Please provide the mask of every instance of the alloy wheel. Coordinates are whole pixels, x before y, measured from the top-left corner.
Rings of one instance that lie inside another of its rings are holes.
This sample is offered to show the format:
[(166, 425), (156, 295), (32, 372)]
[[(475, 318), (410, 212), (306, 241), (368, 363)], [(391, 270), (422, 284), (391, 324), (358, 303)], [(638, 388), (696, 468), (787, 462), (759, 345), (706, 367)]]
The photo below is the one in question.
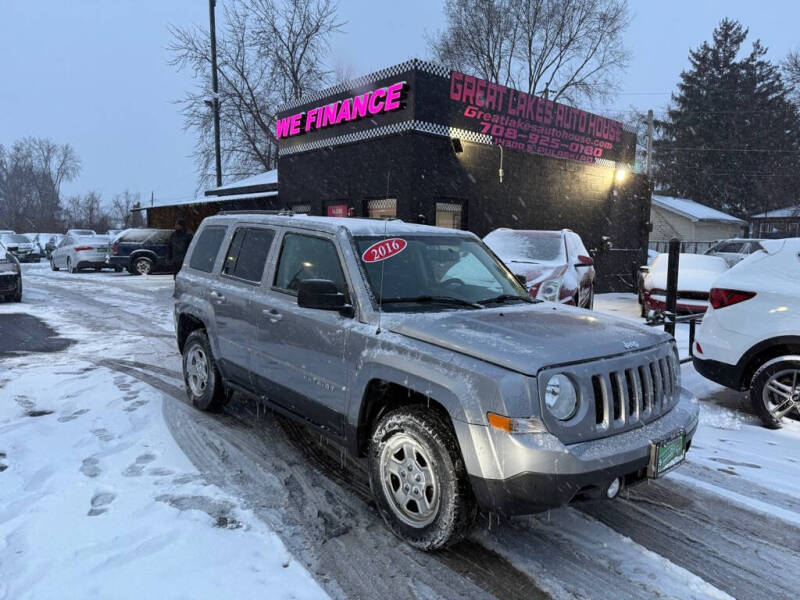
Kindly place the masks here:
[(186, 364), (187, 377), (188, 383), (193, 395), (199, 397), (204, 394), (208, 384), (209, 376), (209, 364), (207, 356), (203, 348), (196, 344), (188, 353)]
[(782, 370), (774, 374), (769, 378), (764, 386), (762, 394), (765, 407), (775, 419), (779, 420), (794, 409), (800, 410), (800, 369), (790, 369)]
[(433, 522), (438, 512), (440, 500), (440, 485), (433, 469), (429, 454), (416, 439), (405, 433), (399, 433), (390, 439), (383, 448), (380, 458), (380, 475), (385, 497), (389, 500), (388, 504), (397, 517), (403, 522), (411, 527), (422, 528)]

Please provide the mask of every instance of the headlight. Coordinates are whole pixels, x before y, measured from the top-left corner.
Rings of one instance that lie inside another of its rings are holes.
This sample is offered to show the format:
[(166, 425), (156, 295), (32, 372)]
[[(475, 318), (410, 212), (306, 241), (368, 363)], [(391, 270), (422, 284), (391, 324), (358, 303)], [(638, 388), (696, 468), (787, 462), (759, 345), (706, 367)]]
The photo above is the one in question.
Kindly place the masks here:
[(574, 384), (565, 374), (555, 374), (547, 383), (545, 393), (545, 404), (548, 410), (559, 420), (566, 421), (575, 415), (578, 407), (578, 394)]
[(544, 300), (549, 301), (558, 302), (563, 280), (561, 277), (556, 279), (552, 279), (545, 282), (540, 286), (537, 297)]

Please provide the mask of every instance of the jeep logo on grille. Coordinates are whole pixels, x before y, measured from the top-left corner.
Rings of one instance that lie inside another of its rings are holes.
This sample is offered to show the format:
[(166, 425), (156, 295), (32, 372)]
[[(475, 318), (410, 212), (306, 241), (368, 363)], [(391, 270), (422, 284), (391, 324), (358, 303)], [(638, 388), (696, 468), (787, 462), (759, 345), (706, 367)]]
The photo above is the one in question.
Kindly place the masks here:
[(639, 343), (633, 340), (625, 340), (622, 342), (625, 349), (637, 349), (641, 346), (640, 345)]

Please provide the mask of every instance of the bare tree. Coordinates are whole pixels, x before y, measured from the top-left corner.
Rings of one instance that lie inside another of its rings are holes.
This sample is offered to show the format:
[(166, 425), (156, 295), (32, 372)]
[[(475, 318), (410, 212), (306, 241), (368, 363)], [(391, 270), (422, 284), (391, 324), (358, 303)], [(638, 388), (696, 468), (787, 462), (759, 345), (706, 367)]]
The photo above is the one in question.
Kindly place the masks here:
[[(221, 144), (225, 175), (239, 177), (275, 168), (277, 160), (277, 149), (274, 129), (275, 115), (280, 106), (326, 84), (331, 76), (325, 68), (329, 37), (344, 26), (336, 17), (337, 5), (333, 0), (235, 0), (224, 9), (225, 25), (218, 33), (217, 48), (218, 56)], [(200, 174), (200, 187), (210, 182), (213, 157), (212, 113), (207, 104), (210, 99), (210, 44), (206, 30), (171, 27), (173, 41), (169, 48), (173, 55), (170, 63), (180, 69), (191, 69), (200, 86), (180, 100), (186, 128), (197, 132), (195, 158)]]
[(622, 37), (629, 22), (627, 1), (623, 0), (447, 0), (444, 9), (448, 27), (429, 42), (432, 53), (438, 61), (475, 74), (485, 79), (564, 102), (593, 101), (607, 98), (616, 88), (616, 77), (627, 66), (628, 54), (623, 45)]
[(57, 144), (46, 138), (24, 138), (15, 142), (10, 150), (2, 152), (0, 156), (0, 220), (12, 228), (32, 231), (57, 229), (61, 223), (61, 205), (60, 192), (62, 184), (75, 178), (80, 171), (80, 162), (73, 148), (68, 144)]
[(125, 229), (135, 226), (137, 213), (131, 213), (132, 209), (141, 205), (141, 196), (139, 192), (131, 193), (128, 189), (120, 194), (115, 195), (112, 200), (111, 210), (111, 214), (114, 224)]

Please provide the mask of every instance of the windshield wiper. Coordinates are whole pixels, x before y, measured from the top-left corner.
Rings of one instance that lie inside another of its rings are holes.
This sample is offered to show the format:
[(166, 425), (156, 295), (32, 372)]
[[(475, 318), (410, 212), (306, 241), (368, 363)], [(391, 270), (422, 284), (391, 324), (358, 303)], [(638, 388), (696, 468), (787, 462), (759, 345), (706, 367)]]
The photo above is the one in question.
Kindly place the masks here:
[(498, 296), (477, 301), (481, 305), (497, 303), (503, 303), (512, 300), (516, 300), (527, 303), (533, 303), (537, 301), (527, 296), (523, 296), (508, 294), (503, 294)]
[(514, 260), (509, 260), (508, 262), (514, 263), (527, 264), (540, 264), (540, 261), (530, 260), (522, 260), (516, 259)]
[(474, 308), (477, 309), (483, 309), (486, 307), (481, 304), (452, 297), (444, 296), (421, 295), (414, 297), (405, 297), (385, 298), (381, 299), (380, 304), (407, 303), (415, 303), (426, 304), (435, 303)]

